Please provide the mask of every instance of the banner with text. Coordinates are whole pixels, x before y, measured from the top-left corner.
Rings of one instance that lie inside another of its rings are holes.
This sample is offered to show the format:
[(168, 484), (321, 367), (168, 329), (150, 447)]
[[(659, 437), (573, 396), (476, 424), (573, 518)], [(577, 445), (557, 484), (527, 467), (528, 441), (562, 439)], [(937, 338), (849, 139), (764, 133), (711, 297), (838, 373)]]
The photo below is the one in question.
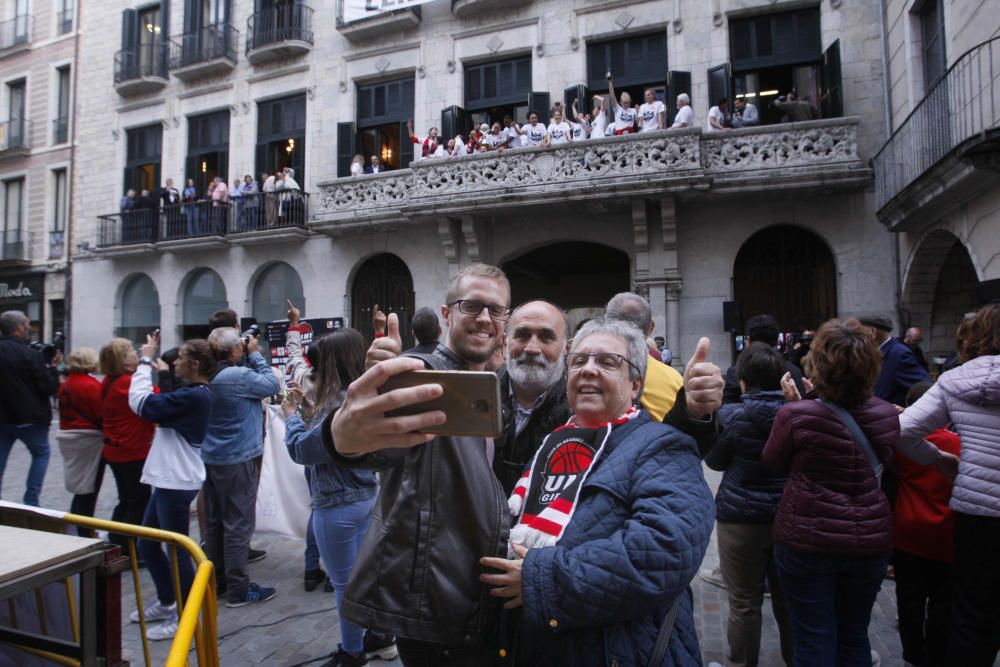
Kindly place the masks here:
[(347, 23), (388, 13), (413, 6), (424, 4), (433, 0), (343, 0), (343, 21)]

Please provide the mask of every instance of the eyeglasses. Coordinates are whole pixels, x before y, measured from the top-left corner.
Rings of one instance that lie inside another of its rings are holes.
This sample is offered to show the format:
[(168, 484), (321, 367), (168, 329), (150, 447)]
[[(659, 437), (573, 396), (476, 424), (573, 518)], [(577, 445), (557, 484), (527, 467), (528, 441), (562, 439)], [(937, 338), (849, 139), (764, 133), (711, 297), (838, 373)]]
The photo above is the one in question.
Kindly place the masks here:
[(639, 368), (636, 366), (624, 356), (616, 353), (605, 352), (593, 353), (572, 352), (566, 354), (566, 364), (568, 369), (572, 372), (578, 372), (586, 366), (591, 358), (594, 358), (598, 367), (601, 371), (609, 374), (617, 372), (622, 368), (623, 364), (627, 364), (633, 368), (637, 374), (641, 374)]
[(461, 299), (449, 303), (448, 306), (452, 306), (457, 305), (462, 313), (468, 315), (477, 316), (486, 308), (491, 318), (496, 320), (505, 321), (509, 318), (513, 308), (496, 304), (487, 304), (478, 300), (469, 300)]

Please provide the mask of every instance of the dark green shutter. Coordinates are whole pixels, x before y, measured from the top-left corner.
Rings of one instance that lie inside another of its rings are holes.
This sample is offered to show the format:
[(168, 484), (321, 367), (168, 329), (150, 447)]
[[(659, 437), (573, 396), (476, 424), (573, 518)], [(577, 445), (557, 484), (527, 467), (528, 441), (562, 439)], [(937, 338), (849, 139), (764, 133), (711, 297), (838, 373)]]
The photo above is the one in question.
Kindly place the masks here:
[(539, 122), (547, 126), (549, 122), (550, 96), (548, 92), (533, 92), (528, 94), (528, 109), (529, 113), (534, 112), (538, 114)]
[(350, 170), (351, 162), (357, 151), (357, 135), (355, 123), (349, 122), (343, 122), (337, 124), (337, 173), (338, 177), (343, 177), (350, 176)]
[(841, 65), (839, 47), (839, 40), (835, 40), (824, 53), (821, 63), (820, 70), (821, 100), (820, 99), (821, 117), (827, 118), (842, 117), (844, 112), (843, 107)]
[(441, 120), (440, 135), (444, 143), (460, 134), (464, 137), (468, 132), (467, 121), (467, 115), (465, 109), (456, 105), (454, 105), (441, 111)]
[(672, 125), (679, 109), (678, 110), (676, 99), (679, 94), (686, 93), (690, 99), (691, 93), (691, 73), (683, 71), (669, 71), (667, 78), (666, 92), (668, 111), (667, 125)]
[(590, 99), (589, 90), (584, 84), (570, 87), (564, 90), (564, 95), (565, 115), (569, 121), (575, 122), (573, 115), (572, 106), (574, 99), (578, 99), (578, 109), (582, 115), (586, 115), (590, 109)]
[(134, 51), (138, 44), (138, 18), (137, 11), (133, 9), (125, 9), (122, 14), (122, 42), (121, 46), (122, 50), (130, 51)]
[(732, 106), (732, 81), (730, 63), (724, 63), (724, 64), (713, 67), (708, 70), (708, 103), (706, 110), (717, 105), (721, 98), (726, 97)]
[(409, 139), (406, 122), (401, 122), (400, 124), (400, 168), (409, 168), (410, 164), (414, 158), (414, 150), (415, 144)]

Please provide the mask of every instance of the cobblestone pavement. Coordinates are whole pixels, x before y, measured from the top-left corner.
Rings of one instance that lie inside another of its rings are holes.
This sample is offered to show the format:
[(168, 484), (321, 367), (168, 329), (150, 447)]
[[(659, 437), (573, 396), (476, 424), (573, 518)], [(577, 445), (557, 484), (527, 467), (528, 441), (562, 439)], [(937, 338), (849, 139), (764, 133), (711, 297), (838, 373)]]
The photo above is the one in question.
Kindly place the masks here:
[[(253, 539), (253, 547), (267, 549), (267, 558), (249, 565), (252, 581), (277, 588), (277, 596), (268, 602), (235, 609), (219, 606), (219, 646), (222, 664), (226, 666), (271, 665), (286, 667), (325, 656), (337, 648), (339, 633), (334, 596), (319, 589), (307, 594), (302, 587), (304, 542), (282, 536), (259, 534)], [(725, 625), (728, 609), (726, 592), (695, 577), (692, 584), (696, 605), (696, 622), (705, 662), (725, 660)], [(879, 652), (884, 666), (903, 666), (895, 620), (896, 614), (894, 584), (886, 580), (876, 602), (869, 632), (873, 648)], [(128, 612), (135, 608), (135, 598), (130, 579), (123, 579), (123, 657), (136, 665), (144, 665), (138, 624), (128, 623)], [(71, 500), (62, 483), (63, 475), (61, 456), (54, 445), (41, 501), (44, 508), (67, 509)], [(18, 442), (12, 451), (3, 482), (4, 499), (21, 502), (29, 459), (26, 448)], [(782, 665), (775, 621), (766, 602), (760, 663), (762, 667)], [(111, 473), (105, 478), (98, 506), (98, 517), (109, 517), (117, 497)], [(169, 649), (169, 641), (150, 644), (153, 664), (162, 664)], [(713, 568), (719, 563), (715, 535), (701, 568)], [(143, 601), (152, 599), (153, 587), (145, 571), (141, 574)], [(713, 490), (717, 487), (721, 474), (706, 470), (706, 476)], [(374, 660), (374, 667), (400, 665), (399, 661), (386, 662)], [(197, 535), (197, 523), (192, 517), (192, 535)]]

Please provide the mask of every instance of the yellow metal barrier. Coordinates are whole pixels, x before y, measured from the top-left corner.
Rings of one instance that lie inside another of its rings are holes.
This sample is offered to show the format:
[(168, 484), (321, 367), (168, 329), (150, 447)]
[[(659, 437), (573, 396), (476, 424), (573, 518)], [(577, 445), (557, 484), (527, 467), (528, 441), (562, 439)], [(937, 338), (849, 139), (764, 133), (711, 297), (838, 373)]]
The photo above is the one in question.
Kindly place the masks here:
[[(124, 535), (128, 541), (128, 552), (139, 615), (144, 658), (147, 667), (152, 667), (144, 616), (136, 546), (136, 539), (146, 539), (167, 544), (169, 548), (179, 619), (179, 624), (166, 663), (167, 667), (181, 667), (187, 664), (193, 641), (199, 667), (219, 667), (217, 619), (217, 606), (213, 566), (197, 543), (187, 536), (163, 530), (66, 513), (59, 517), (47, 515), (48, 520), (56, 519), (73, 525)], [(182, 603), (177, 552), (178, 547), (183, 548), (193, 558), (196, 569), (195, 577), (186, 602)], [(16, 647), (66, 665), (78, 666), (80, 661), (70, 660), (20, 645)], [(75, 611), (71, 581), (67, 580), (67, 592), (75, 636), (79, 632)]]

